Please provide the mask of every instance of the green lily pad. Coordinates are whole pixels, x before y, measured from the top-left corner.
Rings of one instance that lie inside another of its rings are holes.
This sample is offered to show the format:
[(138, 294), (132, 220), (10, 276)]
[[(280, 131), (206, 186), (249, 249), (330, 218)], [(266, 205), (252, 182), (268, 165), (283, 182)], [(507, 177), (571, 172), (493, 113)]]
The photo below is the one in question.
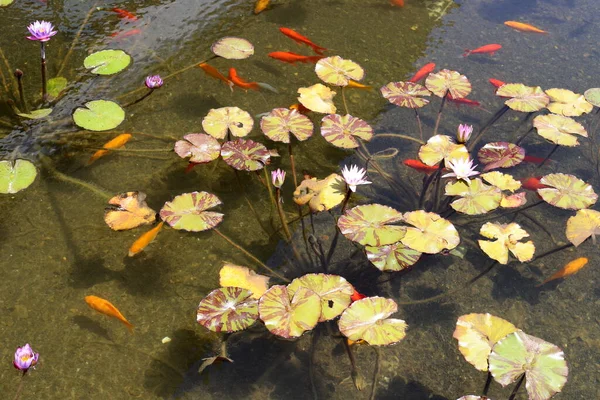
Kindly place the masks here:
[(429, 99), (424, 98), (425, 96), (429, 97), (432, 93), (419, 83), (406, 82), (391, 82), (380, 88), (381, 95), (391, 103), (401, 107), (417, 109), (424, 106), (429, 103)]
[(508, 335), (494, 346), (489, 358), (489, 369), (495, 380), (503, 386), (507, 386), (518, 379), (524, 373), (526, 378), (526, 389), (530, 400), (546, 400), (561, 391), (567, 380), (568, 370), (563, 351), (555, 345), (533, 336), (528, 335), (521, 331), (517, 331)]
[(445, 249), (450, 250), (454, 249), (460, 242), (460, 238), (456, 229), (452, 223), (435, 213), (418, 210), (404, 214), (404, 218), (405, 222), (414, 226), (406, 228), (406, 234), (402, 239), (403, 244), (419, 252), (431, 254), (436, 254)]
[(213, 332), (234, 332), (246, 329), (252, 325), (258, 318), (258, 301), (252, 297), (252, 292), (246, 289), (235, 287), (224, 287), (211, 291), (205, 298), (200, 301), (197, 311), (197, 322)]
[(485, 145), (478, 151), (477, 155), (480, 162), (485, 165), (483, 172), (498, 168), (508, 168), (513, 167), (521, 163), (524, 159), (526, 154), (525, 149), (515, 144), (507, 142), (490, 142)]
[(392, 244), (397, 242), (404, 237), (407, 227), (395, 225), (387, 225), (403, 221), (402, 213), (390, 207), (378, 204), (369, 204), (357, 206), (347, 211), (338, 220), (338, 227), (343, 235), (350, 240), (364, 245), (375, 246), (380, 246)]
[(53, 110), (52, 108), (46, 108), (42, 109), (34, 110), (29, 113), (18, 113), (17, 115), (24, 118), (31, 119), (40, 119), (44, 118), (49, 115), (50, 115)]
[(426, 77), (425, 86), (435, 95), (441, 97), (445, 96), (447, 94), (451, 95), (453, 99), (460, 99), (466, 97), (470, 93), (472, 88), (470, 83), (466, 76), (460, 74), (459, 72), (446, 69), (443, 69), (436, 73), (431, 73)]
[(371, 345), (387, 345), (399, 342), (405, 337), (407, 325), (404, 320), (388, 318), (389, 316), (397, 311), (397, 305), (393, 300), (380, 297), (369, 297), (353, 302), (342, 314), (338, 322), (338, 326), (342, 334), (352, 341), (363, 340)]
[(502, 97), (507, 97), (511, 98), (505, 101), (505, 105), (512, 109), (512, 110), (524, 112), (533, 112), (538, 111), (544, 108), (549, 104), (550, 100), (549, 96), (539, 87), (530, 87), (520, 83), (510, 83), (502, 86), (496, 91), (496, 95)]
[(4, 160), (0, 162), (0, 193), (5, 194), (9, 194), (16, 193), (30, 186), (37, 176), (37, 170), (34, 164), (27, 160), (22, 159), (18, 159), (13, 161)]
[(174, 150), (181, 158), (185, 158), (190, 157), (189, 161), (193, 163), (207, 163), (218, 158), (221, 150), (221, 146), (215, 138), (209, 135), (201, 133), (191, 133), (193, 134), (188, 134), (183, 137), (184, 140), (180, 140), (175, 143)]
[(84, 68), (92, 70), (89, 72), (100, 75), (110, 75), (115, 74), (125, 69), (131, 62), (131, 58), (128, 54), (121, 50), (103, 50), (89, 55), (84, 60)]
[(459, 212), (469, 215), (477, 215), (484, 214), (499, 207), (502, 199), (502, 190), (496, 186), (486, 185), (480, 178), (470, 179), (468, 183), (462, 180), (448, 183), (445, 188), (445, 194), (448, 196), (460, 196), (460, 198), (451, 203), (452, 208)]
[(337, 147), (348, 149), (359, 147), (360, 143), (358, 139), (369, 141), (373, 136), (373, 129), (368, 123), (361, 119), (348, 115), (343, 116), (336, 114), (331, 114), (324, 117), (321, 124), (321, 133), (325, 140)]
[(286, 143), (290, 143), (290, 134), (293, 134), (299, 141), (303, 141), (311, 137), (313, 132), (314, 127), (312, 121), (307, 117), (296, 110), (292, 110), (285, 108), (275, 108), (267, 115), (262, 118), (260, 123), (261, 129), (268, 138), (274, 141)]
[(584, 96), (587, 101), (591, 104), (597, 107), (600, 107), (600, 88), (590, 88), (584, 92)]
[(113, 129), (121, 124), (125, 117), (125, 111), (115, 102), (104, 100), (95, 100), (85, 104), (86, 109), (82, 107), (77, 108), (73, 114), (73, 119), (76, 125), (84, 129), (95, 131), (103, 131)]
[(13, 3), (15, 1), (13, 0), (0, 0), (0, 7), (4, 7), (9, 5)]
[(271, 154), (267, 148), (260, 143), (251, 140), (239, 139), (238, 140), (226, 142), (222, 145), (221, 151), (221, 155), (226, 163), (237, 170), (246, 171), (256, 171), (262, 169), (269, 162)]
[(353, 286), (344, 278), (340, 276), (320, 273), (313, 273), (294, 279), (287, 287), (289, 295), (293, 296), (300, 287), (304, 287), (309, 289), (319, 296), (321, 300), (321, 313), (319, 318), (319, 322), (330, 320), (338, 316), (348, 307), (351, 302), (351, 297), (354, 292)]
[(412, 249), (399, 242), (389, 245), (375, 247), (369, 246), (365, 247), (367, 257), (371, 263), (381, 271), (401, 271), (415, 264), (419, 259), (422, 253)]
[(67, 79), (63, 77), (56, 77), (48, 80), (47, 83), (47, 92), (49, 99), (53, 99), (59, 96), (61, 92), (65, 89), (68, 83)]
[(543, 200), (554, 206), (565, 209), (577, 210), (587, 208), (594, 204), (597, 200), (598, 196), (594, 191), (591, 185), (572, 175), (559, 173), (544, 176), (540, 181), (543, 185), (550, 186), (536, 190)]
[(197, 232), (212, 229), (222, 221), (224, 214), (205, 210), (216, 206), (222, 204), (219, 198), (213, 194), (205, 192), (193, 192), (183, 194), (175, 197), (172, 201), (165, 203), (159, 214), (162, 220), (175, 229), (179, 229), (193, 232)]
[(260, 318), (271, 333), (286, 338), (293, 338), (301, 336), (305, 331), (310, 330), (318, 323), (321, 312), (321, 298), (311, 290), (301, 285), (295, 292), (293, 296), (289, 293), (287, 287), (282, 285), (274, 285), (259, 299), (259, 312)]

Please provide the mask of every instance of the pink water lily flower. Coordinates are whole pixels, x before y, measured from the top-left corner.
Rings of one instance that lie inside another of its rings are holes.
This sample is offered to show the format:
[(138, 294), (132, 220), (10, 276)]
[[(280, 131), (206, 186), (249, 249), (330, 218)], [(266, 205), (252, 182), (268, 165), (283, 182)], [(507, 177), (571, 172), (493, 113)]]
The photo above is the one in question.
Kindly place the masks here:
[(450, 169), (452, 172), (442, 175), (442, 177), (454, 177), (458, 179), (462, 179), (468, 181), (471, 176), (479, 175), (479, 172), (474, 170), (476, 166), (473, 165), (473, 161), (469, 158), (459, 158), (457, 159), (451, 159), (446, 161), (446, 167)]
[(473, 126), (471, 125), (463, 124), (459, 124), (456, 137), (458, 143), (466, 143), (469, 139), (473, 131)]
[(285, 179), (286, 173), (284, 170), (278, 169), (271, 172), (272, 178), (272, 183), (274, 187), (279, 188), (283, 185)]
[(152, 76), (147, 76), (145, 80), (145, 85), (150, 89), (155, 89), (160, 88), (163, 84), (164, 83), (160, 75), (156, 75)]
[(35, 366), (37, 362), (39, 357), (39, 353), (34, 352), (30, 345), (28, 343), (22, 347), (18, 347), (14, 355), (14, 359), (13, 363), (14, 367), (24, 372), (25, 373), (30, 368)]
[(27, 27), (31, 35), (27, 37), (27, 39), (36, 41), (45, 42), (50, 40), (52, 36), (58, 33), (54, 29), (52, 23), (45, 21), (36, 21), (32, 23)]
[(341, 172), (344, 180), (348, 186), (351, 191), (356, 192), (356, 185), (362, 185), (371, 184), (372, 182), (366, 180), (366, 169), (360, 168), (356, 165), (353, 165), (349, 168), (346, 166), (343, 167)]

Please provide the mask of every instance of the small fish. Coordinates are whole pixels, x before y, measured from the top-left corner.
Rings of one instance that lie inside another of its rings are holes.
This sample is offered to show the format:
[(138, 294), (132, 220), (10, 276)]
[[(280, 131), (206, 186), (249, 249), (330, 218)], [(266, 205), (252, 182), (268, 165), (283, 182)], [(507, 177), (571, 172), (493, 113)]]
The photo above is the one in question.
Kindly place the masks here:
[(576, 273), (581, 269), (588, 263), (588, 258), (582, 257), (571, 261), (565, 265), (562, 269), (552, 275), (541, 283), (535, 286), (537, 287), (541, 286), (551, 281), (558, 279), (567, 277)]
[(229, 86), (230, 90), (233, 91), (234, 84), (232, 81), (222, 74), (215, 68), (206, 63), (202, 63), (197, 66), (199, 67), (208, 75), (214, 78), (218, 79), (222, 81)]
[(135, 28), (130, 30), (121, 32), (115, 32), (111, 34), (111, 37), (118, 39), (124, 38), (136, 35), (142, 33), (141, 29)]
[(311, 112), (311, 110), (310, 110), (301, 104), (300, 103), (296, 103), (289, 106), (290, 111), (291, 110), (297, 110), (299, 113), (304, 114)]
[(360, 300), (367, 297), (367, 296), (360, 293), (355, 289), (354, 289), (353, 293), (351, 296), (351, 300), (352, 302)]
[(426, 77), (428, 75), (435, 69), (436, 65), (435, 63), (427, 63), (427, 64), (420, 68), (410, 80), (409, 78), (409, 82), (416, 83), (420, 81)]
[(85, 300), (89, 307), (103, 314), (117, 319), (127, 326), (128, 330), (133, 333), (133, 326), (121, 313), (116, 307), (107, 300), (96, 296), (86, 296)]
[(372, 88), (372, 86), (362, 84), (352, 80), (349, 80), (347, 85), (345, 86), (348, 88), (356, 88), (360, 89), (371, 90)]
[(497, 51), (501, 49), (503, 47), (499, 44), (488, 44), (483, 46), (482, 46), (472, 50), (467, 49), (466, 48), (464, 54), (463, 52), (463, 57), (466, 57), (472, 54), (487, 54), (494, 55)]
[(526, 155), (523, 160), (525, 162), (539, 164), (541, 164), (543, 161), (545, 165), (546, 164), (554, 160), (548, 159), (532, 156)]
[(138, 20), (138, 17), (132, 13), (126, 10), (119, 8), (114, 7), (110, 10), (116, 13), (117, 13), (120, 18), (125, 19), (131, 20), (133, 21)]
[(154, 240), (164, 224), (164, 221), (161, 221), (157, 226), (146, 232), (139, 237), (131, 246), (128, 252), (128, 256), (131, 257), (141, 252)]
[(257, 0), (255, 4), (254, 10), (254, 14), (258, 14), (265, 10), (269, 5), (270, 4), (270, 0)]
[(506, 21), (505, 20), (504, 25), (508, 26), (522, 32), (530, 32), (535, 33), (548, 34), (548, 32), (540, 29), (532, 25), (515, 21)]
[(505, 85), (505, 82), (499, 80), (494, 78), (490, 78), (489, 81), (495, 88), (499, 88), (504, 85)]
[(257, 82), (248, 82), (239, 77), (235, 68), (231, 67), (229, 70), (229, 80), (230, 80), (237, 86), (247, 90), (249, 89), (258, 91), (260, 87)]
[(187, 167), (186, 168), (184, 172), (187, 174), (188, 173), (190, 173), (195, 166), (201, 164), (199, 163), (189, 162)]
[(548, 188), (549, 186), (543, 184), (542, 185), (540, 180), (542, 176), (538, 177), (534, 177), (524, 178), (520, 179), (523, 188), (529, 190), (533, 191), (537, 191), (539, 189)]
[(477, 101), (465, 98), (460, 98), (456, 99), (452, 97), (453, 96), (449, 93), (448, 92), (447, 99), (449, 101), (458, 104), (468, 105), (469, 106), (479, 107), (482, 105)]
[(121, 148), (131, 139), (132, 135), (125, 133), (118, 136), (103, 145), (103, 149), (96, 151), (88, 161), (86, 165), (90, 165), (98, 159), (109, 153), (109, 150)]
[(389, 0), (390, 5), (394, 6), (403, 7), (404, 7), (404, 0)]
[(420, 172), (427, 173), (425, 174), (430, 174), (435, 172), (438, 171), (439, 167), (437, 166), (430, 166), (425, 164), (418, 160), (414, 159), (407, 159), (403, 161), (403, 164)]
[(274, 59), (292, 64), (295, 64), (296, 62), (309, 63), (315, 63), (324, 57), (323, 55), (315, 56), (306, 56), (291, 52), (286, 52), (279, 51), (275, 52), (272, 52), (267, 55)]
[(311, 41), (311, 40), (295, 31), (291, 29), (283, 27), (278, 28), (282, 33), (290, 38), (300, 44), (305, 44), (312, 48), (315, 53), (319, 55), (323, 55), (323, 51), (327, 51), (327, 49), (323, 47), (317, 45)]

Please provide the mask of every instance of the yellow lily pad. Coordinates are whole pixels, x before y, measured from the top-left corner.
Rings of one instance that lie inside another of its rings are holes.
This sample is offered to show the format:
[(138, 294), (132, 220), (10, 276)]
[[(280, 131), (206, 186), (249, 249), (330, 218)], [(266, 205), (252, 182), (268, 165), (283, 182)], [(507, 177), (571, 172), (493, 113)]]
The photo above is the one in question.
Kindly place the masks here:
[(500, 203), (500, 207), (505, 208), (515, 208), (520, 207), (526, 204), (527, 202), (526, 192), (520, 192), (510, 195), (505, 195), (504, 193)]
[(544, 176), (539, 182), (550, 187), (538, 189), (537, 191), (544, 201), (559, 208), (577, 210), (587, 208), (594, 204), (597, 200), (598, 196), (594, 191), (591, 185), (572, 175), (566, 174), (558, 173)]
[(312, 111), (327, 114), (333, 114), (336, 112), (336, 108), (332, 100), (337, 93), (324, 85), (319, 83), (309, 87), (303, 88), (299, 88), (297, 92), (299, 93), (298, 101), (305, 107)]
[(422, 145), (419, 150), (418, 156), (423, 163), (430, 166), (434, 166), (443, 160), (454, 160), (462, 158), (467, 159), (470, 157), (467, 148), (462, 144), (456, 144), (450, 136), (444, 135), (435, 135), (430, 138), (425, 145)]
[(359, 205), (347, 211), (338, 220), (337, 225), (343, 235), (350, 240), (364, 245), (373, 246), (380, 246), (392, 244), (398, 242), (404, 235), (406, 231), (406, 227), (392, 224), (403, 220), (402, 213), (388, 206), (377, 204)]
[(521, 187), (521, 182), (514, 179), (511, 175), (502, 173), (497, 171), (485, 173), (480, 176), (486, 181), (486, 182), (502, 190), (507, 190), (513, 192), (517, 190)]
[(515, 111), (530, 112), (538, 111), (546, 107), (550, 101), (549, 96), (545, 94), (541, 87), (532, 87), (526, 86), (520, 83), (510, 83), (502, 86), (496, 91), (496, 95), (503, 97), (507, 97), (511, 98), (505, 101), (505, 105)]
[(480, 248), (491, 258), (497, 261), (501, 264), (508, 264), (508, 259), (509, 251), (521, 262), (530, 261), (533, 257), (535, 251), (535, 247), (532, 241), (524, 242), (518, 242), (522, 239), (530, 235), (516, 223), (505, 224), (488, 222), (481, 227), (480, 234), (486, 238), (497, 239), (493, 241), (483, 240), (478, 241)]
[(584, 96), (585, 95), (578, 94), (566, 89), (553, 88), (546, 90), (546, 94), (550, 97), (551, 102), (547, 107), (550, 112), (565, 116), (579, 116), (583, 114), (591, 112), (594, 106), (587, 101)]
[(566, 237), (574, 246), (578, 246), (591, 236), (595, 245), (596, 242), (596, 236), (600, 234), (600, 212), (595, 210), (583, 209), (577, 211), (576, 215), (569, 218), (567, 222), (566, 233)]
[(470, 215), (477, 215), (484, 214), (499, 207), (502, 197), (501, 189), (495, 186), (486, 185), (479, 177), (466, 182), (462, 180), (447, 183), (445, 189), (446, 196), (461, 196), (450, 204), (456, 211)]
[(323, 322), (337, 317), (351, 304), (351, 297), (354, 292), (354, 287), (343, 277), (336, 275), (318, 273), (312, 273), (295, 279), (287, 286), (289, 295), (293, 296), (300, 287), (304, 287), (311, 290), (321, 298), (321, 313), (319, 318), (319, 322)]
[(346, 186), (344, 180), (340, 175), (333, 173), (326, 178), (321, 180), (314, 178), (303, 180), (293, 193), (294, 201), (300, 205), (309, 204), (311, 211), (315, 212), (328, 210), (340, 204), (344, 199), (346, 192)]
[(282, 285), (274, 285), (259, 299), (258, 310), (259, 314), (267, 329), (274, 334), (286, 338), (293, 338), (301, 336), (305, 331), (310, 330), (315, 327), (321, 314), (321, 298), (311, 290), (305, 287), (298, 288), (293, 295), (289, 294), (287, 287)]
[(393, 244), (376, 247), (372, 246), (366, 246), (365, 249), (367, 257), (371, 263), (381, 271), (401, 271), (415, 264), (419, 259), (421, 257), (422, 253), (412, 249), (399, 242)]
[(336, 86), (347, 86), (350, 80), (359, 81), (363, 79), (364, 75), (364, 69), (358, 64), (350, 60), (344, 59), (338, 56), (333, 56), (320, 59), (315, 66), (315, 71), (319, 78), (326, 83)]
[(258, 274), (248, 268), (243, 266), (239, 266), (226, 262), (219, 272), (220, 282), (220, 287), (236, 287), (246, 289), (252, 292), (251, 298), (258, 299), (268, 290), (268, 284), (270, 277)]
[(447, 93), (451, 95), (453, 99), (460, 99), (466, 97), (471, 91), (471, 85), (466, 76), (460, 74), (459, 72), (446, 69), (443, 69), (436, 73), (431, 73), (426, 77), (425, 86), (435, 95), (441, 97), (445, 96)]
[(417, 109), (424, 106), (429, 103), (429, 99), (423, 98), (431, 96), (431, 92), (421, 85), (417, 83), (407, 82), (391, 82), (380, 88), (381, 95), (391, 103), (401, 107)]
[(206, 133), (207, 133), (217, 139), (224, 139), (229, 131), (234, 137), (244, 137), (252, 130), (254, 123), (252, 116), (247, 112), (237, 107), (224, 107), (216, 109), (211, 109), (202, 121), (202, 125)]
[(533, 125), (536, 129), (538, 134), (554, 144), (571, 147), (576, 146), (579, 144), (577, 137), (572, 135), (577, 135), (587, 137), (588, 135), (586, 129), (579, 123), (572, 118), (553, 114), (535, 116), (533, 121)]
[(405, 222), (414, 226), (406, 228), (406, 234), (401, 240), (402, 244), (422, 253), (436, 254), (445, 249), (451, 250), (458, 246), (460, 239), (458, 232), (452, 223), (435, 213), (419, 210), (411, 212), (407, 212), (404, 216)]

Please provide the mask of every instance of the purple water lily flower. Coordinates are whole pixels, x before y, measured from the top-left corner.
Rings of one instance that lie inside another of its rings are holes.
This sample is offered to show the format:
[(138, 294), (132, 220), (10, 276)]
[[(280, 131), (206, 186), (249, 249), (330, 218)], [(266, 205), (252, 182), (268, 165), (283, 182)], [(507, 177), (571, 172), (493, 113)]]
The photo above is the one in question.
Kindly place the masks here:
[(473, 126), (471, 125), (464, 124), (460, 124), (457, 130), (457, 136), (456, 134), (457, 142), (460, 143), (466, 143), (469, 139), (473, 131)]
[(14, 367), (26, 373), (29, 368), (34, 367), (37, 363), (39, 357), (39, 353), (34, 352), (30, 345), (28, 343), (22, 347), (18, 347), (14, 355), (14, 361), (13, 363)]
[(52, 36), (53, 36), (58, 32), (54, 30), (52, 23), (45, 21), (36, 21), (30, 24), (27, 28), (32, 36), (27, 36), (27, 39), (36, 41), (45, 42), (50, 40)]
[(155, 89), (160, 88), (163, 84), (164, 83), (160, 75), (156, 75), (152, 76), (147, 76), (145, 80), (145, 85), (150, 89)]
[(271, 172), (272, 178), (272, 183), (274, 187), (279, 188), (283, 185), (285, 179), (286, 173), (284, 170), (278, 169)]

